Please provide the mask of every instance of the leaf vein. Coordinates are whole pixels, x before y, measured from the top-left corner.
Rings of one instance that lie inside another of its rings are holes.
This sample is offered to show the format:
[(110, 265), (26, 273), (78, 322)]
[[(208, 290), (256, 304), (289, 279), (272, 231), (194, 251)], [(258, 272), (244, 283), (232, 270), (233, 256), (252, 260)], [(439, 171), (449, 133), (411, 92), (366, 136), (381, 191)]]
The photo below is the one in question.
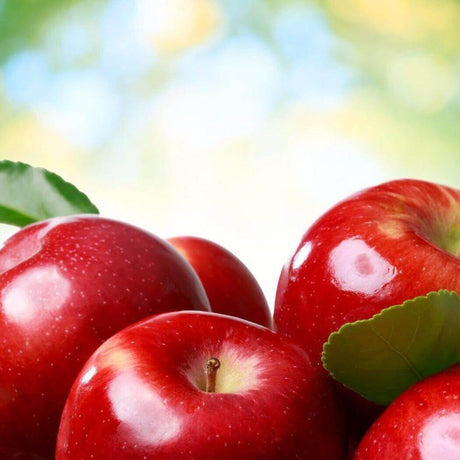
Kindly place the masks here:
[(379, 338), (395, 353), (405, 362), (408, 367), (416, 377), (420, 381), (423, 377), (409, 357), (405, 356), (405, 354), (392, 345), (388, 340), (377, 331), (375, 329), (372, 325), (371, 329), (374, 334)]

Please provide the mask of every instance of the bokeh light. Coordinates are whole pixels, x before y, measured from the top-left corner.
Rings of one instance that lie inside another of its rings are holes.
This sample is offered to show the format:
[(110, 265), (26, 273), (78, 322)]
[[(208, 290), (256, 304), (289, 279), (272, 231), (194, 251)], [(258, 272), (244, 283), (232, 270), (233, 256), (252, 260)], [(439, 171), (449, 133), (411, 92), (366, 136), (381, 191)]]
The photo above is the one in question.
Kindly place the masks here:
[(77, 185), (89, 195), (105, 215), (135, 223), (163, 237), (189, 233), (213, 239), (236, 253), (251, 268), (272, 304), (279, 271), (308, 226), (332, 204), (359, 189), (396, 177), (415, 177), (460, 187), (458, 51), (460, 7), (454, 0), (371, 1), (257, 0), (242, 2), (235, 0), (51, 0), (31, 1), (3, 0), (0, 4), (0, 149), (3, 157), (52, 169)]

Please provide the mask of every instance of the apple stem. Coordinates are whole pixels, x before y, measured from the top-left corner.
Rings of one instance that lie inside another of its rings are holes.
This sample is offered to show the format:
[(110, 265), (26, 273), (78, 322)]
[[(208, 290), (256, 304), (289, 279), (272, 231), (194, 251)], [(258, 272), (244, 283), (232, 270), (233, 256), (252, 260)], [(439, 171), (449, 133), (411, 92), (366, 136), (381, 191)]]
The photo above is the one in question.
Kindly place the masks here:
[(206, 392), (211, 392), (211, 393), (215, 392), (216, 381), (217, 371), (219, 368), (221, 364), (219, 360), (214, 357), (212, 357), (207, 361), (206, 366), (206, 373), (207, 377), (206, 388)]

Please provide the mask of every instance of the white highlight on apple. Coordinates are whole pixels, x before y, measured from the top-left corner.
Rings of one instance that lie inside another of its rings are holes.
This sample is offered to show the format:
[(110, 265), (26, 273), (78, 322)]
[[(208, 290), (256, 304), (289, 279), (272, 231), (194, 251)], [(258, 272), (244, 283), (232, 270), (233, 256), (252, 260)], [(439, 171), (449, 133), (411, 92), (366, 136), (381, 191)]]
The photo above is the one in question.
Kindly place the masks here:
[(292, 264), (292, 268), (293, 270), (297, 270), (307, 259), (311, 251), (312, 246), (310, 242), (308, 240), (296, 254), (293, 260)]
[(110, 384), (108, 394), (114, 413), (121, 423), (120, 429), (124, 429), (128, 430), (130, 434), (135, 436), (138, 442), (148, 445), (166, 442), (178, 435), (181, 428), (181, 422), (179, 417), (175, 415), (171, 408), (166, 405), (146, 382), (132, 370), (128, 370), (119, 374)]
[(85, 384), (89, 383), (92, 378), (97, 372), (97, 370), (95, 366), (91, 366), (89, 370), (84, 373), (80, 380), (81, 383)]
[(51, 266), (43, 266), (30, 269), (17, 277), (2, 291), (2, 302), (5, 315), (12, 321), (18, 323), (25, 323), (46, 312), (58, 311), (66, 302), (71, 290), (71, 286), (69, 280), (61, 274), (57, 267)]
[(351, 291), (366, 295), (372, 295), (376, 293), (393, 279), (396, 274), (396, 269), (376, 251), (360, 239), (353, 238), (341, 242), (339, 245), (332, 250), (329, 256), (329, 266), (336, 285), (341, 289), (345, 291)]
[(429, 419), (423, 429), (420, 441), (420, 450), (422, 460), (426, 460), (438, 458), (449, 459), (460, 459), (460, 412), (456, 412), (443, 415), (436, 415)]

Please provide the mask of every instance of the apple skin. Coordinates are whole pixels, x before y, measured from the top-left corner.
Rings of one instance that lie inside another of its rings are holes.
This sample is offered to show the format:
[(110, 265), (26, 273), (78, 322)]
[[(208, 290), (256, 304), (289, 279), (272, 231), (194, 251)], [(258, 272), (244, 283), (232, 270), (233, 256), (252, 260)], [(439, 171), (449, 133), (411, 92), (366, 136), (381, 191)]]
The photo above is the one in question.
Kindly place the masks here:
[(413, 460), (424, 459), (460, 459), (460, 363), (452, 367), (419, 382), (408, 389), (394, 401), (390, 405), (371, 427), (360, 443), (354, 457), (355, 460), (378, 460), (409, 459)]
[(130, 225), (94, 216), (72, 216), (43, 221), (21, 229), (8, 240), (0, 251), (0, 458), (18, 458), (31, 459), (52, 458), (61, 414), (69, 390), (83, 364), (103, 341), (128, 325), (153, 314), (182, 309), (210, 310), (206, 294), (195, 272), (176, 250), (166, 242), (148, 233)]
[[(57, 445), (57, 460), (71, 460), (95, 458), (140, 459), (172, 458), (177, 459), (277, 459), (286, 458), (336, 459), (343, 458), (344, 440), (342, 430), (342, 413), (328, 379), (311, 364), (305, 352), (271, 330), (237, 318), (213, 313), (177, 312), (157, 316), (140, 322), (118, 333), (103, 344), (84, 366), (71, 390), (62, 416)], [(211, 357), (219, 358), (221, 365), (217, 372), (215, 393), (205, 392), (206, 362)]]
[[(321, 358), (322, 348), (330, 334), (346, 323), (369, 318), (386, 308), (417, 296), (441, 289), (460, 291), (460, 191), (444, 186), (417, 180), (404, 179), (389, 182), (362, 191), (337, 204), (316, 221), (303, 236), (298, 247), (281, 272), (276, 295), (274, 318), (276, 330), (305, 349), (318, 367), (322, 367)], [(348, 424), (352, 445), (383, 409), (340, 385), (346, 397), (350, 419)]]
[(439, 246), (457, 243), (456, 251), (460, 250), (460, 191), (427, 182), (406, 179), (393, 181), (362, 191), (339, 203), (317, 220), (305, 234), (293, 256), (283, 268), (277, 288), (274, 319), (278, 331), (303, 347), (320, 367), (322, 348), (330, 334), (338, 329), (345, 323), (369, 318), (383, 309), (429, 292), (441, 289), (460, 291), (460, 258)]
[(273, 327), (271, 314), (267, 302), (261, 289), (255, 278), (243, 263), (229, 251), (217, 244), (205, 239), (189, 236), (183, 236), (167, 239), (188, 261), (197, 273), (206, 291), (213, 312), (234, 316), (271, 328)]

